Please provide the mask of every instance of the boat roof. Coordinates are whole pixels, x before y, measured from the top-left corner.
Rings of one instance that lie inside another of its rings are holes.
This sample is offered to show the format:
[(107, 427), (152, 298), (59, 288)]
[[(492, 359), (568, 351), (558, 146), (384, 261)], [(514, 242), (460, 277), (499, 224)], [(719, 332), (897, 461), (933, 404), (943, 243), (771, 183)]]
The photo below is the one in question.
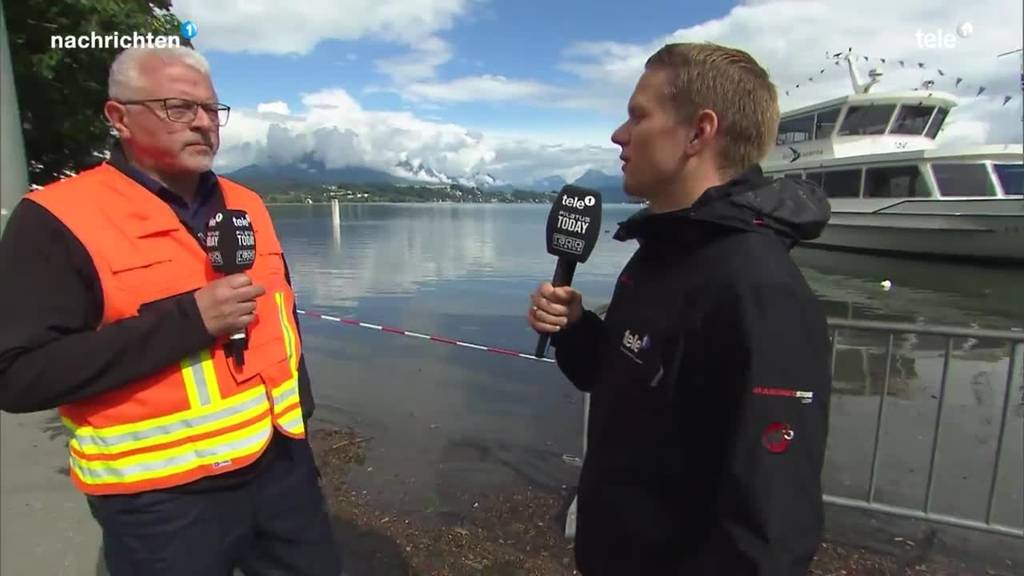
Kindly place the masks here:
[(843, 106), (849, 104), (854, 105), (887, 104), (909, 103), (925, 105), (941, 106), (952, 108), (958, 105), (959, 99), (954, 95), (945, 92), (919, 89), (914, 90), (858, 94), (851, 94), (801, 107), (782, 113), (780, 121), (825, 109)]

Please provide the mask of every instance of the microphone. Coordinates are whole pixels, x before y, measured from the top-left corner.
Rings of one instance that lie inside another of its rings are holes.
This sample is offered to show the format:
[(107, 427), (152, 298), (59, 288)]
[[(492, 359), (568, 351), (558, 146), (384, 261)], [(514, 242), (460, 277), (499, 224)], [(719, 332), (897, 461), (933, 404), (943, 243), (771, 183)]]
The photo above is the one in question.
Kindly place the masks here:
[[(205, 238), (205, 244), (208, 257), (215, 272), (226, 275), (239, 273), (251, 269), (255, 260), (255, 237), (250, 219), (247, 213), (241, 210), (220, 210), (211, 217), (208, 223)], [(238, 369), (244, 366), (244, 352), (247, 348), (247, 334), (244, 328), (230, 336), (224, 350), (233, 358)]]
[[(552, 282), (555, 287), (571, 285), (577, 263), (585, 262), (598, 241), (601, 224), (601, 195), (597, 191), (572, 185), (566, 185), (562, 189), (553, 204), (547, 222), (546, 236), (547, 252), (558, 258)], [(534, 354), (538, 358), (544, 357), (548, 344), (550, 334), (541, 334)]]

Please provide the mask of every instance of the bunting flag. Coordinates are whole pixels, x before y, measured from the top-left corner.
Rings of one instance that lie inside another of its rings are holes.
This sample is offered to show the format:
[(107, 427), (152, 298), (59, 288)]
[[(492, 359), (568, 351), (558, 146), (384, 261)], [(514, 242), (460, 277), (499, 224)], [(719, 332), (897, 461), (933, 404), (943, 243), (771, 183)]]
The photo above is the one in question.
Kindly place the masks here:
[[(938, 77), (923, 80), (919, 86), (913, 90), (929, 91), (929, 96), (933, 95), (932, 89), (948, 90), (954, 92), (964, 89), (976, 91), (974, 97), (979, 97), (988, 90), (987, 86), (973, 84), (966, 82), (963, 77), (955, 76), (949, 77), (944, 69), (935, 68)], [(875, 57), (854, 52), (853, 47), (848, 47), (846, 51), (830, 52), (826, 50), (825, 57), (833, 61), (834, 66), (839, 67), (844, 59), (852, 58), (858, 61), (868, 62), (875, 61), (886, 64), (891, 60), (899, 64), (900, 68), (907, 69), (907, 60), (895, 60), (885, 57)], [(816, 83), (816, 76), (809, 76), (807, 80), (791, 86), (784, 92), (788, 97), (793, 90), (802, 88), (806, 83)], [(910, 62), (916, 64), (917, 70), (928, 70), (928, 62)], [(1013, 100), (1014, 95), (1005, 95), (1003, 99), (1003, 106)], [(945, 82), (948, 77), (953, 86), (942, 87), (939, 82)], [(818, 77), (822, 76), (827, 72), (828, 68), (821, 68), (818, 73)], [(1021, 88), (1024, 92), (1024, 74), (1021, 74)]]
[[(973, 97), (977, 98), (987, 91), (988, 87), (971, 83), (962, 77), (953, 75), (947, 75), (946, 71), (940, 68), (934, 68), (938, 76), (923, 79), (917, 87), (912, 90), (916, 92), (927, 92), (927, 97), (932, 97), (936, 90), (946, 91), (962, 94), (961, 89), (976, 91)], [(897, 62), (902, 69), (906, 69), (907, 60), (895, 60), (884, 57), (876, 57), (855, 53), (852, 46), (845, 51), (831, 52), (825, 51), (825, 58), (832, 60), (835, 67), (839, 67), (848, 57), (856, 62), (862, 61), (867, 62), (877, 61), (884, 65), (890, 61)], [(794, 90), (798, 90), (809, 84), (818, 85), (816, 81), (830, 70), (827, 66), (819, 69), (818, 74), (807, 77), (805, 81), (787, 87), (784, 91), (785, 96), (791, 96)], [(928, 62), (912, 62), (921, 71), (928, 70)], [(1005, 95), (1002, 100), (1003, 107), (1013, 100), (1014, 95)], [(1024, 74), (1021, 74), (1021, 87), (1024, 92)]]

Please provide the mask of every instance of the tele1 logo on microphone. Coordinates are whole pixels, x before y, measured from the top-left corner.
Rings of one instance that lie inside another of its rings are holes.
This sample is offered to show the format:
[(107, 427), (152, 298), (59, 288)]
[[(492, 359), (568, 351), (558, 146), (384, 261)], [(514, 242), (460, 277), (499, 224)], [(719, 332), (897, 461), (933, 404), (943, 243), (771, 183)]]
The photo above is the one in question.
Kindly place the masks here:
[(588, 195), (581, 199), (573, 196), (563, 196), (562, 201), (564, 205), (581, 210), (587, 207), (595, 206), (596, 200), (593, 196)]

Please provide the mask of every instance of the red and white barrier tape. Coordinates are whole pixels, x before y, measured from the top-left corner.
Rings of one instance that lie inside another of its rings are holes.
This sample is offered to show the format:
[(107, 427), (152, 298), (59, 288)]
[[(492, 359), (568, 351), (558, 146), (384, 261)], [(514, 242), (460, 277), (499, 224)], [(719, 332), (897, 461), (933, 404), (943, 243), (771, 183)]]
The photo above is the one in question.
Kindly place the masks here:
[(554, 359), (546, 358), (538, 358), (533, 355), (491, 346), (486, 346), (452, 339), (435, 335), (429, 335), (401, 329), (361, 322), (357, 320), (337, 317), (298, 309), (298, 314), (331, 322), (374, 330), (441, 343), (513, 357), (548, 363), (554, 363)]

